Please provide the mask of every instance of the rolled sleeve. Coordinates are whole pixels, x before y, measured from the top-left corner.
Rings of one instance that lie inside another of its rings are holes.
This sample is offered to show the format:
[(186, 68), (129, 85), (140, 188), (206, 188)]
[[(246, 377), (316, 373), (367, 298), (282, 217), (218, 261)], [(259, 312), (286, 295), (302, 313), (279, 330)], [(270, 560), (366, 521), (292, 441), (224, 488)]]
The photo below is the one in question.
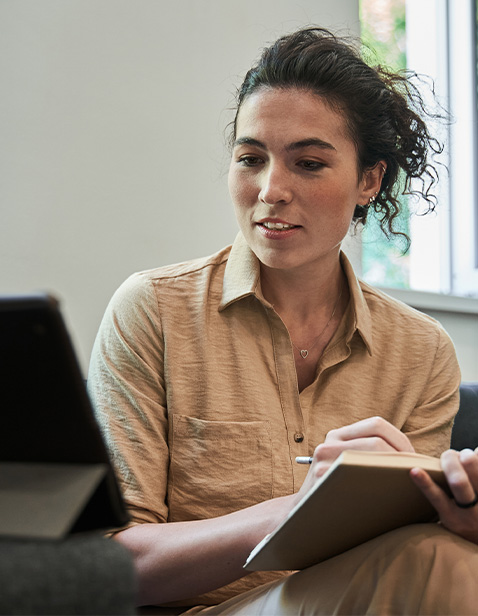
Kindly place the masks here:
[(110, 302), (104, 316), (93, 348), (88, 377), (88, 389), (98, 420), (118, 474), (131, 517), (132, 524), (150, 522), (163, 522), (167, 520), (168, 512), (166, 501), (168, 464), (169, 460), (167, 439), (168, 431), (165, 388), (163, 374), (163, 352), (164, 346), (159, 313), (153, 285), (139, 274), (134, 274), (117, 291)]

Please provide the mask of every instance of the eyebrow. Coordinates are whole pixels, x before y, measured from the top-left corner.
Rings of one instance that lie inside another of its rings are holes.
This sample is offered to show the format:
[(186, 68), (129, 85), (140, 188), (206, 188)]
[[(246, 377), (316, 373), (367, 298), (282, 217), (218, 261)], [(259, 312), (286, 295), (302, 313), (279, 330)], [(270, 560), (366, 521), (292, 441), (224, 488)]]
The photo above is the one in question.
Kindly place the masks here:
[[(329, 150), (336, 151), (336, 148), (330, 143), (318, 138), (308, 138), (286, 145), (286, 151), (293, 151), (308, 147), (316, 147)], [(237, 147), (241, 145), (251, 145), (263, 149), (267, 149), (264, 143), (256, 139), (249, 137), (243, 137), (236, 139), (233, 145)]]
[(331, 150), (336, 151), (336, 148), (330, 143), (318, 138), (310, 138), (302, 140), (292, 143), (286, 146), (286, 150), (291, 151), (304, 148), (305, 147), (317, 147), (323, 149)]
[(235, 140), (233, 146), (236, 147), (242, 145), (250, 145), (258, 147), (263, 149), (267, 149), (266, 148), (265, 144), (258, 140), (250, 137), (242, 137)]

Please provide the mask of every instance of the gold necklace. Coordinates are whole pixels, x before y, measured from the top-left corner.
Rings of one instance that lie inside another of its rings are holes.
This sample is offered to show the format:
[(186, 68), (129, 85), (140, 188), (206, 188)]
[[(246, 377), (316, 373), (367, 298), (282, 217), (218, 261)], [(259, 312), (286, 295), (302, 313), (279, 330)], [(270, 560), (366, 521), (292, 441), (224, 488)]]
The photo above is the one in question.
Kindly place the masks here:
[(331, 315), (323, 329), (316, 338), (314, 344), (307, 349), (301, 349), (296, 345), (294, 343), (291, 337), (291, 342), (294, 347), (298, 350), (302, 358), (305, 359), (308, 357), (309, 353), (317, 344), (327, 329), (336, 312), (342, 293), (343, 289), (343, 284), (340, 291), (340, 292), (336, 301)]

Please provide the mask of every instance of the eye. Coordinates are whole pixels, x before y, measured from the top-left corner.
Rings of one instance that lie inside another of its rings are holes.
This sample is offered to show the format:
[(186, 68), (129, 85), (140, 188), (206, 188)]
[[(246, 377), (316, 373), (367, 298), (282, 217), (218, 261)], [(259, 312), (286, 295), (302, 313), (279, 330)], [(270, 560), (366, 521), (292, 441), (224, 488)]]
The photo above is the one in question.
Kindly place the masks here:
[(307, 171), (317, 171), (324, 167), (324, 163), (318, 162), (320, 161), (310, 160), (302, 160), (298, 162), (298, 165)]
[(238, 163), (241, 164), (246, 167), (253, 167), (257, 166), (262, 163), (262, 159), (256, 156), (248, 155), (243, 155), (245, 156), (241, 156), (238, 160)]

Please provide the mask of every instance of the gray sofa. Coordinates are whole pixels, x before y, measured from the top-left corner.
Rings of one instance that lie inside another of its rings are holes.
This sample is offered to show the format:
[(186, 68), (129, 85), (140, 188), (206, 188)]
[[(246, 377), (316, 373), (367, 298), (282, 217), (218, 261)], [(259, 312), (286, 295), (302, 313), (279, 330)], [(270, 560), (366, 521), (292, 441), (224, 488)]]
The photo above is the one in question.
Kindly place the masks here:
[(466, 448), (470, 448), (474, 449), (478, 447), (478, 382), (461, 383), (460, 392), (460, 404), (458, 412), (456, 416), (452, 432), (451, 443), (451, 447), (458, 450)]
[(0, 615), (135, 615), (135, 574), (129, 553), (115, 541), (104, 537), (97, 532), (70, 536), (61, 541), (0, 539)]

